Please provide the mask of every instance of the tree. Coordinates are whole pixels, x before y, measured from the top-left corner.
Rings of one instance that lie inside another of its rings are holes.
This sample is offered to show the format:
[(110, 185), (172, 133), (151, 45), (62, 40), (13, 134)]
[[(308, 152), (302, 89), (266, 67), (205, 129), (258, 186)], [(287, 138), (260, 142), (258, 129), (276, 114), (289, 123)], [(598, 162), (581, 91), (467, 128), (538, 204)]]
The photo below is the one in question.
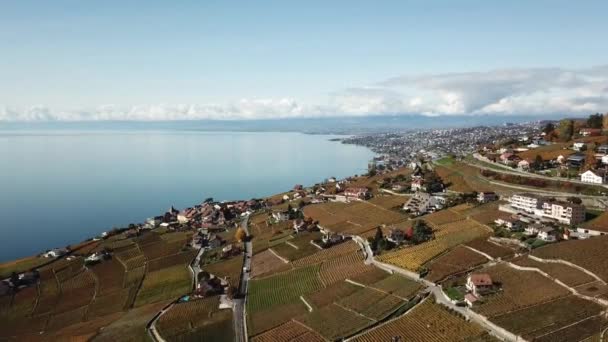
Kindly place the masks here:
[(378, 251), (381, 243), (384, 239), (383, 233), (381, 227), (377, 227), (377, 229), (374, 237), (371, 242), (371, 247), (373, 251)]
[(17, 273), (13, 271), (11, 274), (10, 278), (10, 282), (14, 285), (12, 286), (18, 286), (19, 282), (19, 277)]
[(589, 118), (587, 120), (587, 127), (592, 128), (602, 128), (603, 126), (603, 115), (599, 113), (597, 113), (589, 116)]
[(543, 127), (542, 131), (546, 134), (548, 134), (554, 131), (555, 129), (555, 125), (553, 123), (549, 122)]
[(240, 242), (242, 242), (245, 240), (246, 236), (246, 234), (244, 230), (240, 227), (236, 230), (235, 235), (235, 239)]
[(559, 122), (557, 130), (558, 132), (558, 136), (561, 141), (568, 141), (572, 138), (574, 131), (574, 124), (573, 120), (564, 119)]
[(531, 166), (533, 170), (538, 170), (542, 168), (544, 162), (541, 156), (540, 155), (536, 155), (535, 159)]
[(419, 220), (414, 223), (412, 241), (417, 244), (428, 240), (432, 232), (430, 228), (423, 222), (423, 221)]

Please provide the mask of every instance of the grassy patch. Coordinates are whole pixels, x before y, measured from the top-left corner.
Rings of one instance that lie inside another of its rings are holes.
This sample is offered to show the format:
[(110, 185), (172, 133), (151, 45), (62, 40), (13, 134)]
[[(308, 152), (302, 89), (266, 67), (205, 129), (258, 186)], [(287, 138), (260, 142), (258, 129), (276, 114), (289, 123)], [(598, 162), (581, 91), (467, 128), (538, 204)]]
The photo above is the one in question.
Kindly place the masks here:
[(444, 290), (444, 291), (449, 298), (453, 300), (460, 301), (464, 299), (464, 294), (458, 288), (454, 287), (450, 287)]
[(141, 288), (136, 298), (135, 303), (136, 307), (146, 304), (166, 300), (175, 299), (184, 294), (190, 292), (191, 286), (191, 276), (189, 271), (184, 265), (179, 265), (148, 273), (145, 277)]
[(454, 159), (451, 157), (444, 157), (434, 162), (440, 165), (448, 166), (453, 164), (454, 163)]

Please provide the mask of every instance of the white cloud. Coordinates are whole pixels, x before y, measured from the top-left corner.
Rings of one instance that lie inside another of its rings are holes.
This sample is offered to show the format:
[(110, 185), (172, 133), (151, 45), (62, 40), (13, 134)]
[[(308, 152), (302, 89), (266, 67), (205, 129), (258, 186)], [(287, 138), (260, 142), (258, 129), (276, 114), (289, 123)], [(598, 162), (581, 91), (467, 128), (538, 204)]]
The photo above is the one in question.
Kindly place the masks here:
[(242, 99), (231, 103), (211, 104), (163, 104), (126, 107), (106, 105), (93, 108), (61, 109), (38, 106), (20, 109), (0, 107), (0, 121), (73, 120), (170, 120), (221, 119), (225, 120), (336, 116), (354, 116), (392, 114), (452, 115), (499, 114), (557, 114), (566, 115), (608, 111), (608, 65), (582, 69), (544, 68), (529, 68), (496, 70), (481, 72), (453, 73), (394, 77), (372, 85), (345, 89), (328, 94), (327, 98), (317, 103), (301, 103), (292, 98)]

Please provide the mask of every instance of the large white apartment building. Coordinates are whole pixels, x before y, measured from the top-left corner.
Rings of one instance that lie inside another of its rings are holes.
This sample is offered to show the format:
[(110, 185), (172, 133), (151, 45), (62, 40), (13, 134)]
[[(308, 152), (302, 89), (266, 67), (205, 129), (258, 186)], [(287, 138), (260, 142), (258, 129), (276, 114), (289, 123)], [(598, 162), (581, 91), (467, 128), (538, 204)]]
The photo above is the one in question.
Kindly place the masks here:
[(570, 225), (581, 223), (585, 221), (585, 210), (584, 206), (567, 202), (554, 201), (552, 202), (544, 202), (542, 206), (542, 215), (556, 220), (561, 223), (565, 224)]
[(509, 202), (511, 207), (516, 210), (528, 213), (540, 218), (547, 218), (555, 220), (563, 224), (572, 225), (580, 223), (585, 221), (585, 206), (568, 202), (550, 200), (538, 195), (523, 193), (525, 194), (516, 194), (509, 198)]
[(534, 214), (537, 209), (541, 208), (544, 199), (542, 196), (526, 193), (522, 194), (515, 194), (509, 198), (509, 202), (512, 208), (519, 210), (532, 214)]

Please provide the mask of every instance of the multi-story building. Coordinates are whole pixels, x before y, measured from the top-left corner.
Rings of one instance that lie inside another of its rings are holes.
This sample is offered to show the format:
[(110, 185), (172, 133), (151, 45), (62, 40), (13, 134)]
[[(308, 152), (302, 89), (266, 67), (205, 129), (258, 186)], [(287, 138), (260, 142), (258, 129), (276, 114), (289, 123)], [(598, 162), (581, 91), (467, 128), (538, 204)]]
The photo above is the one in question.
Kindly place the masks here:
[(541, 196), (536, 195), (534, 194), (525, 193), (521, 194), (515, 194), (509, 198), (509, 202), (511, 206), (515, 209), (523, 211), (532, 214), (534, 214), (536, 210), (542, 207), (542, 204), (545, 199)]
[(568, 202), (556, 201), (547, 201), (542, 204), (542, 211), (541, 209), (542, 216), (554, 219), (563, 224), (572, 225), (584, 222), (585, 220), (585, 208), (581, 205)]
[(585, 221), (585, 206), (568, 202), (551, 200), (537, 195), (525, 193), (523, 194), (516, 194), (509, 198), (509, 202), (511, 207), (516, 210), (528, 213), (540, 218), (547, 218), (555, 220), (563, 224), (574, 225)]
[(422, 192), (417, 192), (403, 205), (403, 210), (413, 213), (417, 215), (421, 215), (426, 213), (437, 209), (442, 207), (441, 200), (439, 196), (434, 196), (430, 194)]

